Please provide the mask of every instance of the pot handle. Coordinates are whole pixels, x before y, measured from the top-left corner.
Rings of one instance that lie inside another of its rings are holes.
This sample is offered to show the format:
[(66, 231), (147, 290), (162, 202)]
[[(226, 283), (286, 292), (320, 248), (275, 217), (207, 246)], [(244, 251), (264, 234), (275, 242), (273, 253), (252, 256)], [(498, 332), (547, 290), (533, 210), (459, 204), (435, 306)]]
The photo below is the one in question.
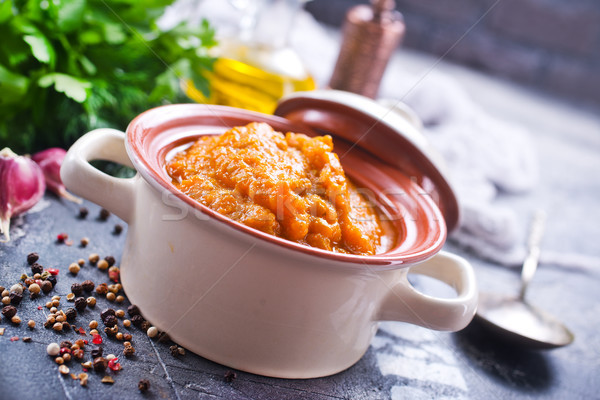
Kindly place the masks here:
[(468, 325), (474, 316), (477, 307), (478, 295), (474, 271), (468, 261), (456, 255), (442, 251), (427, 261), (410, 268), (409, 272), (428, 276), (439, 280), (453, 287), (457, 293), (457, 298), (438, 298), (420, 293), (408, 282), (407, 274), (403, 275), (402, 280), (394, 285), (384, 299), (379, 316), (379, 320), (391, 320), (411, 323), (431, 329), (443, 331), (459, 331)]
[(105, 208), (129, 224), (133, 212), (134, 202), (134, 184), (137, 178), (116, 178), (102, 172), (91, 165), (88, 161), (97, 160), (103, 160), (116, 162), (134, 168), (125, 150), (125, 133), (114, 129), (102, 128), (91, 131), (79, 138), (69, 149), (63, 161), (60, 172), (61, 178), (66, 187), (72, 192)]

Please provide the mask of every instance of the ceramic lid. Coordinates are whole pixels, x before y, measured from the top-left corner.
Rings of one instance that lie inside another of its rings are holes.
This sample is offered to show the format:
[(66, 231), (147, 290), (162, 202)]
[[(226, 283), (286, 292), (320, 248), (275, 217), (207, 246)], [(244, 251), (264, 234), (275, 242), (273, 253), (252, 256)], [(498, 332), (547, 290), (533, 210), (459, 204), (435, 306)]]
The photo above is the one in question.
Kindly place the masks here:
[[(390, 166), (399, 174), (403, 174), (414, 180), (439, 207), (444, 217), (448, 231), (454, 230), (459, 223), (459, 206), (457, 198), (443, 171), (442, 163), (414, 123), (407, 117), (366, 97), (343, 91), (329, 90), (318, 90), (307, 92), (297, 92), (281, 100), (274, 114), (285, 118), (295, 123), (301, 123), (309, 126), (320, 134), (328, 134), (352, 143), (351, 147), (355, 146), (367, 151)], [(346, 154), (339, 154), (341, 161)]]

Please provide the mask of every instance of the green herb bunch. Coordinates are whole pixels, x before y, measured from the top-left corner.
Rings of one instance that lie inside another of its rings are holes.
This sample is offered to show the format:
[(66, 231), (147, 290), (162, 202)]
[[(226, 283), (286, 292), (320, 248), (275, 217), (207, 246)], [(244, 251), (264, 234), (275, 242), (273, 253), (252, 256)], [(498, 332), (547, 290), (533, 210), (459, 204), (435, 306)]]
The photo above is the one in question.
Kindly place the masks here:
[(202, 73), (211, 69), (214, 59), (208, 55), (208, 49), (215, 45), (214, 31), (206, 19), (194, 27), (182, 24), (168, 31), (161, 31), (155, 23), (172, 0), (0, 0), (0, 148), (7, 146), (20, 154), (54, 146), (66, 147), (82, 134), (97, 127), (114, 127), (123, 130), (132, 118), (144, 110), (161, 104), (188, 101), (181, 89), (181, 82), (192, 81), (197, 89), (208, 95), (208, 82)]

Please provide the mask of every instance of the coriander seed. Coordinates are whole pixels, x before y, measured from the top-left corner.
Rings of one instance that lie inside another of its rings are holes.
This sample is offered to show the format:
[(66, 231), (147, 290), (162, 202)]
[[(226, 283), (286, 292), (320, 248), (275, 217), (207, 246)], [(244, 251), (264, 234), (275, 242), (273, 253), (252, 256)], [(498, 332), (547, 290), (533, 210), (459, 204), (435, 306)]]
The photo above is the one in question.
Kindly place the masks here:
[(54, 331), (55, 331), (59, 332), (63, 330), (63, 324), (60, 322), (56, 322), (52, 327)]
[(27, 324), (30, 329), (31, 329), (35, 328), (36, 324), (37, 323), (33, 320), (29, 320)]
[(11, 300), (9, 296), (6, 296), (2, 298), (2, 303), (5, 305), (7, 305), (11, 303)]
[(83, 237), (80, 241), (80, 246), (84, 248), (88, 245), (90, 241), (89, 238), (85, 237)]
[(123, 335), (123, 339), (126, 341), (131, 341), (132, 339), (132, 335), (129, 333), (124, 333)]
[(91, 264), (96, 264), (100, 258), (98, 254), (97, 253), (93, 253), (89, 255), (88, 260)]
[(109, 265), (107, 261), (103, 259), (97, 262), (97, 268), (101, 270), (107, 270), (109, 267)]
[(91, 329), (96, 329), (98, 326), (98, 322), (96, 320), (92, 320), (91, 322), (90, 320), (89, 327)]
[(68, 268), (69, 272), (74, 275), (77, 275), (80, 271), (81, 267), (76, 263), (71, 263)]
[(123, 339), (123, 333), (119, 332), (118, 332), (115, 337), (116, 337), (117, 340), (122, 341)]
[(64, 358), (59, 356), (55, 358), (55, 362), (60, 365), (64, 364)]
[(78, 259), (77, 264), (81, 267), (83, 267), (85, 264), (85, 260), (83, 258), (79, 258), (81, 259)]
[(124, 302), (125, 298), (123, 295), (118, 295), (115, 300), (117, 303), (121, 303)]
[(32, 283), (28, 288), (29, 292), (35, 295), (40, 293), (41, 289), (41, 287), (36, 283)]
[(131, 321), (127, 319), (126, 318), (123, 322), (123, 326), (127, 328), (129, 328), (131, 325)]
[(96, 298), (94, 297), (88, 297), (86, 300), (88, 307), (95, 307), (96, 303)]
[(17, 325), (21, 323), (21, 318), (17, 315), (16, 315), (12, 317), (11, 320), (12, 323)]
[(51, 307), (58, 307), (60, 305), (60, 301), (58, 300), (52, 300), (51, 303)]
[(63, 375), (65, 375), (69, 373), (70, 372), (69, 368), (65, 365), (60, 365), (58, 369), (59, 372)]
[(116, 297), (116, 295), (114, 293), (110, 292), (106, 294), (106, 299), (111, 302), (115, 301)]
[(75, 298), (75, 294), (73, 293), (68, 293), (66, 297), (67, 301), (73, 301)]
[(115, 311), (115, 316), (119, 318), (123, 318), (125, 314), (125, 311), (121, 309)]

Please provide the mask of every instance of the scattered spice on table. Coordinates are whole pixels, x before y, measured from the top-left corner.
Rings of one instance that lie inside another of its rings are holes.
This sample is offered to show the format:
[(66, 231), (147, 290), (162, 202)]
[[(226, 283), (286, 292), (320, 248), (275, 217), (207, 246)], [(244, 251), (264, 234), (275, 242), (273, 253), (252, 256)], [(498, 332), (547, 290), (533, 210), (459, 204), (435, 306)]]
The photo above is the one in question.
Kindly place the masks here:
[(138, 383), (138, 390), (143, 393), (147, 392), (149, 390), (150, 386), (150, 382), (146, 379), (141, 379)]

